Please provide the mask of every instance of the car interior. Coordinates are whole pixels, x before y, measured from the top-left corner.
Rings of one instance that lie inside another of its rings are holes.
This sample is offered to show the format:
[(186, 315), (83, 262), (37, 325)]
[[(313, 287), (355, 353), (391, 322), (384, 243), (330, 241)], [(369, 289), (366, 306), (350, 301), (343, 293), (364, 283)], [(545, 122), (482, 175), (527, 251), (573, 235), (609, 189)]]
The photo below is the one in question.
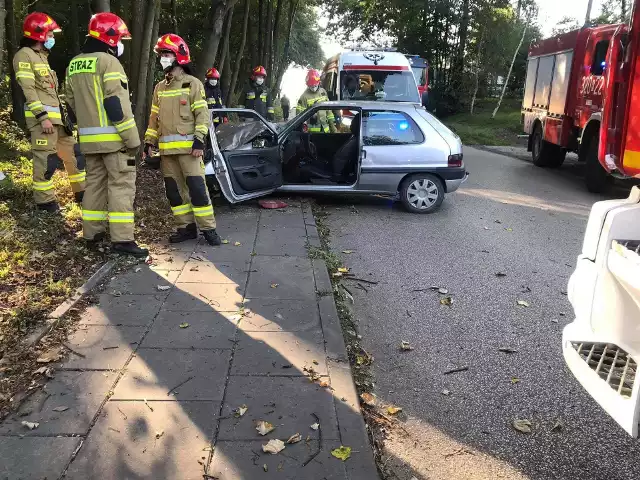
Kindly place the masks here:
[(353, 111), (342, 117), (346, 122), (338, 124), (336, 133), (309, 132), (308, 119), (296, 126), (293, 131), (288, 134), (283, 146), (283, 175), (285, 183), (292, 184), (306, 184), (329, 185), (333, 184), (350, 185), (356, 183), (359, 154), (361, 115), (359, 111)]

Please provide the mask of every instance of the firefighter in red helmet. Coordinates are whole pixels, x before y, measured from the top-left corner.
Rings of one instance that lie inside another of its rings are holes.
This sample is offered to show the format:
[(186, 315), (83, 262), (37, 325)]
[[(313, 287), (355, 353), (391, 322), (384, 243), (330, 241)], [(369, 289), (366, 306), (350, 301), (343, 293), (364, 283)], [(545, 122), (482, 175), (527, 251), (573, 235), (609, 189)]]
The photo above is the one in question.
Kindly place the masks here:
[(68, 125), (65, 129), (64, 114), (58, 94), (59, 83), (55, 71), (49, 67), (48, 56), (55, 43), (54, 33), (62, 31), (58, 25), (48, 14), (34, 12), (26, 16), (23, 27), (23, 37), (20, 49), (13, 58), (13, 65), (17, 81), (21, 88), (25, 99), (25, 120), (30, 133), (33, 155), (33, 181), (34, 199), (38, 209), (53, 212), (59, 211), (54, 188), (53, 175), (63, 162), (77, 203), (82, 203), (85, 186), (85, 160), (79, 151), (72, 130)]
[[(312, 107), (317, 103), (328, 101), (328, 96), (326, 91), (320, 85), (320, 73), (314, 69), (310, 69), (307, 74), (306, 79), (307, 90), (300, 96), (296, 109), (298, 115)], [(336, 133), (335, 116), (332, 110), (320, 110), (308, 120), (308, 128), (309, 132), (324, 133)]]
[(241, 102), (240, 108), (245, 108), (254, 110), (261, 115), (271, 121), (275, 120), (274, 113), (274, 108), (272, 102), (271, 96), (265, 83), (267, 75), (266, 69), (262, 66), (257, 66), (252, 71), (251, 77), (240, 98), (239, 102)]
[[(204, 85), (206, 98), (209, 109), (222, 108), (224, 107), (224, 101), (220, 84), (220, 74), (216, 68), (209, 68), (205, 75), (205, 83)], [(213, 112), (212, 117), (215, 128), (224, 121), (223, 117)]]
[(69, 116), (77, 123), (80, 148), (86, 157), (87, 169), (87, 186), (83, 204), (83, 237), (93, 245), (105, 238), (107, 221), (113, 249), (117, 252), (145, 258), (149, 251), (137, 245), (134, 239), (134, 201), (136, 189), (136, 156), (140, 148), (140, 140), (131, 105), (127, 76), (118, 58), (124, 53), (124, 40), (132, 38), (124, 21), (114, 13), (104, 12), (93, 15), (90, 20), (87, 38), (80, 54), (72, 59), (67, 69), (66, 79), (66, 94)]
[(197, 238), (199, 229), (209, 245), (221, 245), (221, 240), (216, 231), (216, 223), (213, 208), (206, 185), (203, 158), (206, 140), (210, 123), (208, 107), (204, 87), (201, 81), (191, 75), (191, 60), (188, 46), (180, 36), (173, 34), (166, 34), (159, 38), (154, 48), (165, 74), (165, 79), (155, 86), (148, 126), (145, 135), (144, 156), (148, 156), (152, 147), (157, 144), (160, 151), (161, 161), (160, 166), (164, 177), (165, 189), (175, 220), (177, 231), (168, 238), (171, 243), (178, 243)]

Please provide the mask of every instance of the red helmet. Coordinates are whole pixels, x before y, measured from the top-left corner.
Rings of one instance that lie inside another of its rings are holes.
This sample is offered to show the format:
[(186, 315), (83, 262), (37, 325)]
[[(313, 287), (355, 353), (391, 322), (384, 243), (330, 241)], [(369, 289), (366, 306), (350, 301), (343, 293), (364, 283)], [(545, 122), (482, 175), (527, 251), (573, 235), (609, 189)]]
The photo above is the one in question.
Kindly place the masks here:
[(252, 71), (251, 80), (255, 80), (258, 76), (266, 77), (267, 75), (266, 69), (262, 66), (256, 66)]
[(23, 36), (40, 42), (45, 42), (48, 32), (61, 32), (61, 30), (57, 23), (48, 15), (40, 12), (33, 12), (26, 17), (23, 24)]
[(216, 68), (212, 68), (208, 69), (205, 76), (209, 79), (218, 79), (220, 78), (220, 74)]
[(110, 46), (116, 46), (119, 41), (123, 39), (130, 39), (131, 35), (125, 22), (118, 16), (109, 12), (102, 12), (94, 15), (90, 18), (88, 37), (93, 37)]
[(176, 62), (180, 65), (184, 65), (190, 63), (190, 54), (188, 45), (179, 35), (169, 33), (171, 34), (166, 34), (159, 38), (153, 50), (159, 55), (162, 51), (168, 51), (174, 53), (176, 57)]
[(314, 69), (310, 69), (307, 74), (306, 79), (306, 84), (308, 87), (312, 87), (319, 86), (321, 81), (320, 72)]

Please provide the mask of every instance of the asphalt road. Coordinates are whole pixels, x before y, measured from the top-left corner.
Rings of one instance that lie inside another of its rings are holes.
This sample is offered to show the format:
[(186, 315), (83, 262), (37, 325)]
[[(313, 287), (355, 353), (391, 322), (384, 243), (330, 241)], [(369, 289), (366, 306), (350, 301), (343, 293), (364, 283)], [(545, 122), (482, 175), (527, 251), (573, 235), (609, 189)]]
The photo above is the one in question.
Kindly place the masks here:
[[(623, 432), (583, 390), (564, 365), (560, 344), (562, 327), (573, 319), (573, 311), (564, 293), (579, 252), (590, 206), (600, 199), (627, 196), (628, 189), (618, 189), (606, 197), (587, 193), (582, 184), (580, 167), (571, 162), (557, 171), (539, 169), (524, 160), (469, 148), (464, 153), (471, 179), (456, 193), (446, 197), (441, 209), (433, 215), (412, 215), (380, 199), (347, 200), (321, 199), (327, 210), (333, 250), (354, 250), (343, 259), (357, 276), (380, 282), (377, 286), (366, 285), (368, 292), (352, 287), (360, 333), (374, 359), (375, 392), (382, 401), (402, 407), (406, 416), (405, 430), (394, 428), (387, 443), (386, 467), (396, 479), (540, 479), (623, 480), (640, 478), (640, 443)], [(434, 285), (448, 289), (454, 303), (452, 307), (440, 305), (437, 291), (417, 292)], [(513, 419), (530, 419), (534, 432), (524, 435), (511, 427)], [(401, 354), (399, 347), (401, 340), (409, 341), (415, 350)], [(468, 371), (446, 375), (445, 370), (468, 365)], [(498, 351), (501, 346), (518, 350), (510, 355)], [(517, 306), (518, 299), (528, 301), (530, 307)]]

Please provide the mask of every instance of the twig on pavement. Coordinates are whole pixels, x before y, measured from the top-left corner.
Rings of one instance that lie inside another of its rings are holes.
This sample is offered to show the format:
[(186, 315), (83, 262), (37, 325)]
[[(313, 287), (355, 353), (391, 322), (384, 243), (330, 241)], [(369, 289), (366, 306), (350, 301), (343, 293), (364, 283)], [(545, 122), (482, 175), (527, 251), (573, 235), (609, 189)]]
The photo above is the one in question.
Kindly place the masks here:
[(444, 374), (445, 375), (462, 372), (469, 370), (469, 367), (467, 366), (462, 366), (449, 370), (445, 371)]
[(73, 349), (67, 344), (63, 342), (62, 345), (69, 350), (69, 351), (77, 356), (82, 358), (86, 358), (86, 356), (85, 355), (78, 352)]
[(316, 421), (318, 425), (318, 429), (317, 429), (319, 437), (318, 440), (318, 447), (317, 451), (310, 456), (302, 465), (304, 467), (307, 465), (321, 452), (322, 448), (322, 429), (320, 420), (316, 413), (312, 413), (311, 415), (313, 416)]
[(350, 280), (362, 282), (373, 285), (376, 285), (380, 282), (368, 280), (349, 275), (350, 274), (346, 274), (343, 278)]
[(185, 380), (180, 383), (168, 391), (167, 396), (169, 396), (176, 390), (194, 378), (195, 378), (194, 376), (190, 376)]

